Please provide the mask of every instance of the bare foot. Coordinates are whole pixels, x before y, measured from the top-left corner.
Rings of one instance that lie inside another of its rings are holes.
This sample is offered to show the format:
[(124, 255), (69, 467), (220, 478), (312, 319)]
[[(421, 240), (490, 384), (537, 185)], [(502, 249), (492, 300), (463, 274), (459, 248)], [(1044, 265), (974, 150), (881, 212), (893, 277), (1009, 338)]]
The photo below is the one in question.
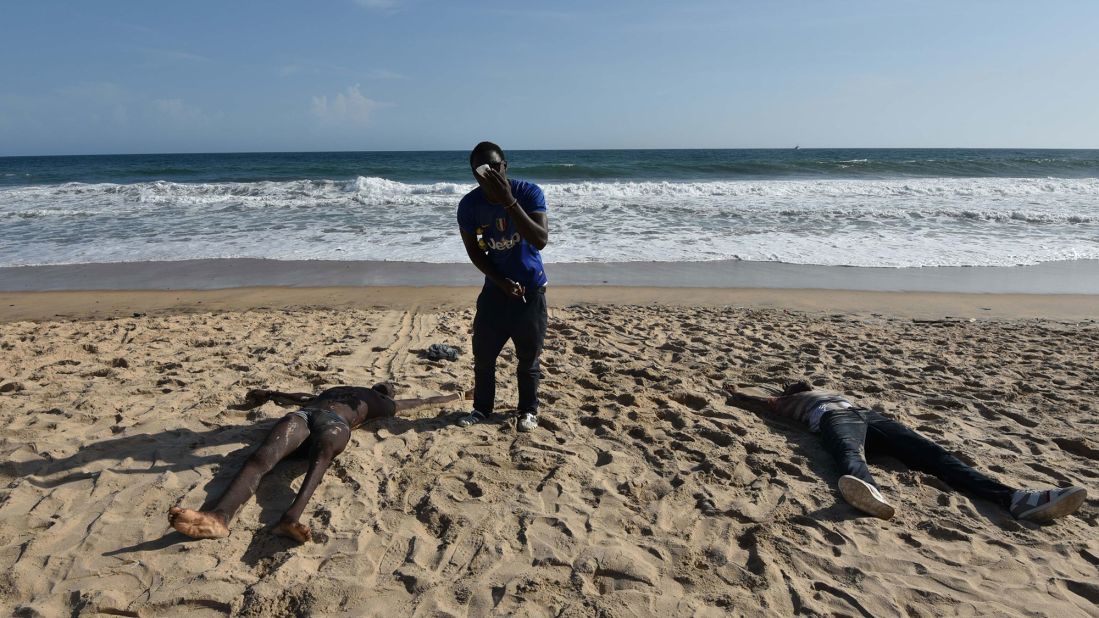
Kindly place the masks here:
[(178, 531), (190, 537), (199, 539), (210, 538), (221, 538), (229, 535), (229, 530), (223, 517), (219, 514), (175, 507), (169, 509), (169, 524)]
[(299, 522), (285, 521), (281, 521), (273, 528), (273, 533), (290, 538), (300, 543), (311, 542), (311, 531), (309, 527)]

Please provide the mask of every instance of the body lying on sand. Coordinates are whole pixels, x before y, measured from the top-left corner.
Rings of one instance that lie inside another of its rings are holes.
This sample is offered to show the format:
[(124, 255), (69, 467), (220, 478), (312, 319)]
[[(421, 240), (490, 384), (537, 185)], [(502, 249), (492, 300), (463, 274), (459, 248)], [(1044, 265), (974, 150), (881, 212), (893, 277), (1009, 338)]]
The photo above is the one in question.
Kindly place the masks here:
[(842, 471), (837, 486), (844, 499), (855, 508), (881, 519), (891, 519), (896, 508), (884, 498), (869, 471), (865, 457), (867, 453), (881, 453), (895, 457), (908, 466), (934, 475), (956, 489), (1000, 505), (1018, 519), (1040, 522), (1063, 517), (1077, 510), (1087, 497), (1085, 488), (1077, 486), (1036, 490), (1010, 487), (969, 466), (934, 442), (900, 423), (873, 410), (858, 406), (840, 393), (817, 389), (805, 381), (794, 381), (780, 390), (763, 387), (754, 392), (726, 385), (726, 389), (737, 403), (753, 411), (778, 414), (806, 424), (812, 432), (820, 434), (825, 447)]
[(300, 409), (285, 416), (271, 429), (257, 450), (253, 452), (225, 491), (210, 510), (198, 511), (177, 506), (169, 510), (169, 522), (176, 530), (194, 538), (217, 538), (229, 536), (229, 525), (242, 504), (254, 494), (262, 478), (278, 463), (302, 447), (309, 448), (309, 468), (295, 499), (274, 528), (275, 533), (303, 542), (311, 540), (311, 529), (299, 521), (305, 507), (331, 463), (346, 447), (352, 430), (370, 420), (394, 416), (401, 411), (460, 400), (461, 393), (420, 399), (394, 400), (395, 387), (388, 383), (380, 383), (370, 388), (347, 386), (331, 388), (316, 395), (263, 390), (248, 391), (243, 408), (255, 408), (271, 400), (282, 405), (301, 405)]
[[(867, 467), (865, 453), (886, 452), (911, 467), (933, 474), (955, 488), (1000, 505), (1017, 518), (1042, 523), (1074, 513), (1087, 498), (1083, 486), (1034, 490), (1010, 487), (969, 466), (926, 437), (877, 412), (856, 405), (840, 393), (813, 388), (807, 381), (796, 381), (783, 388), (740, 389), (726, 386), (735, 403), (753, 412), (778, 414), (802, 422), (819, 435), (841, 469), (838, 489), (845, 500), (859, 510), (882, 519), (891, 519), (896, 508), (883, 497)], [(241, 408), (254, 408), (269, 401), (303, 407), (285, 416), (275, 425), (211, 509), (200, 511), (175, 506), (169, 510), (169, 522), (176, 530), (193, 538), (218, 538), (228, 536), (231, 521), (242, 504), (254, 494), (261, 478), (282, 460), (304, 446), (310, 450), (310, 465), (296, 498), (274, 528), (275, 533), (303, 543), (311, 539), (311, 529), (299, 521), (307, 503), (333, 459), (343, 451), (353, 429), (370, 420), (394, 416), (400, 411), (461, 400), (460, 393), (421, 399), (394, 400), (394, 386), (384, 383), (369, 388), (345, 386), (328, 389), (317, 395), (261, 390), (249, 391)]]

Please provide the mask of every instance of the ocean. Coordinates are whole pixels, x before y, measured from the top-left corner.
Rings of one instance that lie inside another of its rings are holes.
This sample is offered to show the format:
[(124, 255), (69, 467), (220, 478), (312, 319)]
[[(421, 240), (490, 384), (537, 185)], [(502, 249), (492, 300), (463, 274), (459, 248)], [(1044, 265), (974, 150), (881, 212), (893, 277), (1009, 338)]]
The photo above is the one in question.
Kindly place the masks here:
[[(1067, 260), (1099, 259), (1099, 150), (833, 149), (780, 150), (627, 150), (509, 151), (509, 175), (542, 185), (549, 208), (551, 242), (544, 252), (546, 262), (684, 262), (728, 260), (879, 267), (1008, 266)], [(370, 260), (462, 264), (466, 259), (454, 217), (459, 198), (474, 187), (465, 152), (363, 152), (23, 157), (0, 157), (0, 266), (191, 260), (206, 258), (261, 258), (283, 260)]]

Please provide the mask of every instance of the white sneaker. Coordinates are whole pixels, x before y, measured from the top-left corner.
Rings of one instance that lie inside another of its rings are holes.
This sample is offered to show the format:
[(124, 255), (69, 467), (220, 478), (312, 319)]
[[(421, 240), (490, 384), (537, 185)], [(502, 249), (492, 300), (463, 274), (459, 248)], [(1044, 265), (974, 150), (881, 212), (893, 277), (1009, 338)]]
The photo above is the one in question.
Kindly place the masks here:
[(475, 409), (468, 414), (459, 418), (455, 423), (460, 427), (468, 427), (487, 420), (488, 416)]
[(882, 496), (876, 487), (852, 475), (843, 475), (838, 482), (838, 487), (841, 494), (846, 501), (856, 508), (875, 517), (887, 520), (893, 517), (895, 510)]
[(532, 431), (538, 427), (537, 415), (527, 412), (525, 413), (520, 413), (517, 422), (517, 429), (521, 432), (528, 432)]
[(1012, 515), (1018, 519), (1038, 522), (1047, 521), (1065, 516), (1074, 512), (1082, 505), (1087, 495), (1086, 489), (1078, 486), (1045, 490), (1019, 490), (1014, 492), (1009, 509)]

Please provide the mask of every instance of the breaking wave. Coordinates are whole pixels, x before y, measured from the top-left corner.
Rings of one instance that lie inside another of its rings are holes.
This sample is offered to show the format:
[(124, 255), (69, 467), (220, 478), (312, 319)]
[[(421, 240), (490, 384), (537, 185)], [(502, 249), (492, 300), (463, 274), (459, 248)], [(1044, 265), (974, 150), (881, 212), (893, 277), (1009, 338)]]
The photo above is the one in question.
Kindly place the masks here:
[[(842, 179), (676, 181), (581, 181), (544, 183), (554, 236), (545, 256), (549, 262), (692, 261), (734, 259), (870, 266), (990, 265), (1026, 264), (1052, 260), (1099, 258), (1099, 178), (944, 178)], [(458, 201), (474, 185), (460, 182), (411, 183), (360, 175), (349, 180), (304, 180), (188, 183), (164, 181), (128, 183), (66, 183), (0, 187), (0, 221), (6, 232), (0, 251), (0, 265), (161, 260), (227, 257), (465, 262), (465, 255), (456, 233), (455, 212)]]

